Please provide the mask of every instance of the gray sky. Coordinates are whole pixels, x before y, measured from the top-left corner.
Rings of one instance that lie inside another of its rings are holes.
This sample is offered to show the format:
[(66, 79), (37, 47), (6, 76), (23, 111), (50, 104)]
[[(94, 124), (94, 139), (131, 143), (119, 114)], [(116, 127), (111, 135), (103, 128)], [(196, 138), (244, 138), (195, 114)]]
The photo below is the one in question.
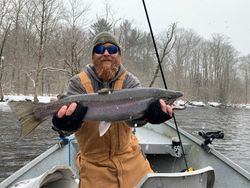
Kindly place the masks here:
[[(145, 0), (153, 30), (155, 34), (164, 30), (172, 23), (177, 22), (178, 26), (187, 29), (192, 29), (204, 38), (209, 39), (212, 33), (220, 33), (229, 37), (232, 44), (240, 53), (240, 55), (245, 55), (250, 54), (250, 0)], [(126, 18), (134, 21), (134, 24), (141, 29), (149, 31), (143, 6), (142, 0), (107, 0), (111, 6), (113, 11), (117, 17)], [(91, 15), (95, 17), (95, 15), (103, 15), (105, 0), (82, 0), (86, 2), (88, 1), (92, 3), (91, 8)]]

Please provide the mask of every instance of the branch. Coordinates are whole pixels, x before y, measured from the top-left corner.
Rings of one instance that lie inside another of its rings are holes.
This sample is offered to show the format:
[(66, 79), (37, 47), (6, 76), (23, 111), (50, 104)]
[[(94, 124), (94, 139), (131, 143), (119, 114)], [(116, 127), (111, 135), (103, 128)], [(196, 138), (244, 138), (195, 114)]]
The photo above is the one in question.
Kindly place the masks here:
[(51, 67), (44, 67), (43, 70), (53, 72), (63, 72), (69, 74), (67, 75), (71, 75), (69, 71), (64, 69), (57, 68)]
[(23, 71), (25, 75), (30, 79), (33, 84), (32, 84), (35, 89), (36, 83), (35, 85), (35, 81), (31, 76), (31, 74), (23, 70), (21, 70), (22, 73)]
[[(160, 59), (160, 63), (161, 65), (163, 61), (166, 56), (170, 53), (174, 46), (176, 42), (177, 38), (178, 37), (174, 36), (175, 31), (176, 27), (176, 23), (173, 23), (169, 28), (167, 32), (167, 39), (166, 43), (163, 48), (163, 52), (161, 57)], [(157, 67), (155, 71), (154, 75), (149, 85), (149, 87), (153, 87), (151, 86), (153, 85), (155, 81), (158, 76), (159, 71), (160, 67), (160, 65), (157, 65)], [(169, 48), (170, 43), (171, 45)]]

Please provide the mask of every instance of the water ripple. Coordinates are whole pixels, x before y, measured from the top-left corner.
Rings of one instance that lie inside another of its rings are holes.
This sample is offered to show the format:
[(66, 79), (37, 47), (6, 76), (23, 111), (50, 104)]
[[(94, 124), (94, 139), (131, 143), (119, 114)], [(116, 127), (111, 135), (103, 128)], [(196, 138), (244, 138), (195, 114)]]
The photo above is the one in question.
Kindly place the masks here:
[(250, 131), (250, 126), (248, 122), (250, 121), (250, 110), (246, 109), (220, 108), (212, 108), (189, 108), (185, 110), (176, 112), (176, 117), (178, 125), (185, 130), (200, 139), (202, 138), (198, 134), (199, 131), (219, 131), (217, 130), (223, 131), (225, 135), (223, 140), (214, 140), (213, 143), (214, 147), (223, 154), (250, 172), (250, 139), (249, 135)]

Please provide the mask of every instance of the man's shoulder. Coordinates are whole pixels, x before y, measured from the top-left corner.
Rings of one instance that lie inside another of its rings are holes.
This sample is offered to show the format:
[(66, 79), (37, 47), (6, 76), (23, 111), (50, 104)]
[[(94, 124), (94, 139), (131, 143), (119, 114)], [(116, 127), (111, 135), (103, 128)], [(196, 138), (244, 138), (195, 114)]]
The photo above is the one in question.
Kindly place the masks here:
[(83, 87), (80, 79), (79, 74), (78, 74), (74, 76), (70, 79), (68, 89), (68, 94), (71, 95), (76, 94), (85, 93), (85, 91), (84, 87)]
[(129, 79), (138, 80), (139, 81), (138, 77), (133, 74), (133, 73), (128, 71), (127, 74), (127, 78)]
[(139, 80), (133, 73), (129, 72), (128, 72), (126, 77), (125, 79), (124, 86), (125, 88), (129, 88), (140, 87), (141, 85), (140, 81)]

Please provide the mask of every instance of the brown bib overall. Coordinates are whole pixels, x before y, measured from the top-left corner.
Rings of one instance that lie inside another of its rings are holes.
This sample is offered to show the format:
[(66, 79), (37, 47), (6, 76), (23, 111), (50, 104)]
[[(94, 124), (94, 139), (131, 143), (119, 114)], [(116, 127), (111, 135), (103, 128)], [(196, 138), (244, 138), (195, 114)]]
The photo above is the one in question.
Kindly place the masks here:
[[(130, 127), (124, 121), (118, 122), (112, 122), (112, 123), (108, 131), (101, 137), (99, 135), (99, 121), (86, 121), (80, 130), (75, 133), (76, 138), (80, 148), (80, 152), (78, 154), (76, 162), (80, 173), (80, 188), (131, 188), (136, 186), (137, 184), (147, 173), (152, 172), (151, 168), (141, 151), (137, 138), (133, 135)], [(87, 93), (93, 93), (94, 91), (90, 80), (86, 72), (81, 72), (79, 75), (81, 81)], [(122, 89), (123, 82), (126, 76), (127, 72), (125, 72), (116, 80), (114, 88), (116, 90)]]

